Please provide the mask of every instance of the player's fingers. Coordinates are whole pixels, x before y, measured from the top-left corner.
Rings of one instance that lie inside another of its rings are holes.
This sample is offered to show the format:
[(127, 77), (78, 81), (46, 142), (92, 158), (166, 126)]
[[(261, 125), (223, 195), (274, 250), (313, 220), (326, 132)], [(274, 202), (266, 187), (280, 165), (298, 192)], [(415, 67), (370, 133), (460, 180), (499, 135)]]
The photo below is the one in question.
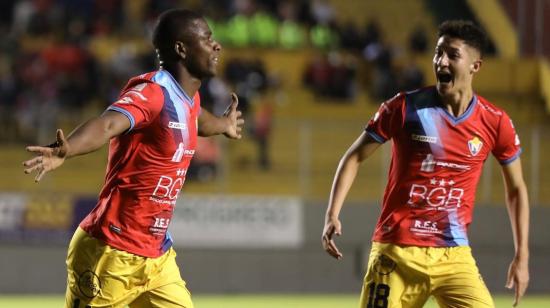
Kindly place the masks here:
[(244, 119), (240, 118), (238, 118), (237, 121), (237, 125), (240, 126), (244, 125), (244, 121), (245, 123)]
[(342, 255), (337, 247), (334, 242), (334, 241), (330, 240), (328, 244), (328, 250), (327, 250), (331, 256), (332, 254), (332, 256), (337, 259), (341, 259), (342, 257)]
[(66, 138), (65, 137), (62, 129), (57, 129), (56, 134), (56, 140), (62, 145), (66, 142)]
[(516, 287), (515, 290), (515, 294), (513, 306), (515, 307), (519, 304), (520, 294), (519, 296), (520, 292), (519, 287)]
[(233, 91), (231, 94), (232, 103), (232, 107), (235, 109), (237, 108), (238, 104), (238, 97)]
[(46, 172), (46, 170), (42, 168), (43, 169), (40, 169), (36, 177), (35, 178), (35, 182), (38, 183), (42, 178)]
[(31, 167), (43, 162), (43, 156), (38, 156), (23, 162), (23, 166), (27, 167)]
[(40, 146), (27, 146), (26, 149), (29, 152), (44, 154), (51, 152), (51, 148)]
[(513, 270), (509, 270), (507, 277), (507, 281), (506, 282), (505, 287), (509, 289), (513, 288), (514, 284)]
[(39, 169), (42, 168), (41, 164), (39, 163), (40, 164), (36, 164), (29, 168), (24, 169), (24, 173), (27, 174), (29, 174), (37, 170), (41, 170)]
[(336, 224), (334, 228), (334, 234), (338, 236), (340, 236), (342, 233), (342, 228), (340, 224)]
[(522, 283), (517, 281), (516, 284), (515, 304), (516, 305), (520, 303), (521, 299), (524, 295), (527, 287), (527, 283)]

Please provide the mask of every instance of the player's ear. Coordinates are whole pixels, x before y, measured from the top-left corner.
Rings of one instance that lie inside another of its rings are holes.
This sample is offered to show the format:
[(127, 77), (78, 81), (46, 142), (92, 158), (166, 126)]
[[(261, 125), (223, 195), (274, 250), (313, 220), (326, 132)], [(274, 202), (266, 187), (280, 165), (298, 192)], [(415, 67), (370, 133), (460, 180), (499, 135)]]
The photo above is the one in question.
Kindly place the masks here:
[(477, 59), (479, 60), (476, 60), (472, 63), (470, 69), (471, 67), (471, 73), (477, 73), (480, 69), (482, 65), (482, 59)]
[(187, 52), (186, 47), (184, 43), (180, 41), (176, 41), (174, 46), (174, 50), (175, 52), (180, 58), (185, 59), (186, 59), (186, 56)]

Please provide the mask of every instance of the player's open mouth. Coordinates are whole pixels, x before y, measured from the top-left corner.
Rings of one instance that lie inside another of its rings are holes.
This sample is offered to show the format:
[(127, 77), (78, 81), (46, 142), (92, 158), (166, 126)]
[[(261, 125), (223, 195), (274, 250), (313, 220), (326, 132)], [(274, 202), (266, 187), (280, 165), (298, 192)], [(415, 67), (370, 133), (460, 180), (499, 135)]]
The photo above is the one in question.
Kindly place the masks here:
[(445, 72), (441, 71), (436, 74), (437, 75), (437, 79), (440, 83), (444, 83), (446, 84), (451, 82), (453, 78), (452, 74), (448, 72)]
[(212, 59), (215, 65), (217, 65), (219, 62), (219, 58), (217, 57), (215, 57)]

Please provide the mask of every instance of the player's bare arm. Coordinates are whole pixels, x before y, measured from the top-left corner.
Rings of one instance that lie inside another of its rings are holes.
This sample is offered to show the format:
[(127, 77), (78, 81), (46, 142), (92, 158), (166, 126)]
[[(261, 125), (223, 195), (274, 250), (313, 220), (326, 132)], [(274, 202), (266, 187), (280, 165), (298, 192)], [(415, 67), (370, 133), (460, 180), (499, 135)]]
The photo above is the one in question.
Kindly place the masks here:
[(514, 307), (518, 304), (521, 298), (524, 294), (528, 285), (529, 279), (528, 261), (529, 257), (528, 239), (529, 227), (529, 206), (527, 189), (523, 178), (521, 162), (519, 158), (502, 168), (505, 186), (506, 196), (506, 202), (511, 223), (514, 240), (515, 250), (515, 256), (509, 267), (506, 286), (508, 288), (515, 288), (515, 294)]
[(364, 131), (345, 153), (340, 161), (334, 178), (325, 219), (325, 223), (322, 235), (322, 244), (325, 250), (328, 254), (337, 259), (341, 259), (343, 255), (338, 249), (333, 238), (334, 235), (340, 236), (342, 233), (342, 228), (341, 223), (338, 217), (346, 197), (359, 169), (360, 164), (376, 150), (380, 145)]
[(58, 129), (56, 135), (56, 142), (47, 146), (29, 146), (25, 149), (37, 156), (22, 163), (26, 174), (37, 172), (35, 179), (38, 183), (46, 173), (55, 169), (62, 165), (67, 158), (92, 152), (102, 147), (109, 139), (122, 133), (130, 128), (130, 122), (126, 116), (121, 113), (113, 111), (107, 111), (100, 116), (87, 121), (75, 129), (71, 133), (68, 138), (65, 138), (63, 131)]
[(221, 117), (217, 117), (203, 108), (198, 119), (198, 135), (204, 137), (222, 134), (231, 139), (242, 139), (242, 127), (244, 124), (241, 111), (237, 111), (238, 101), (237, 94), (233, 93), (231, 94), (232, 102)]

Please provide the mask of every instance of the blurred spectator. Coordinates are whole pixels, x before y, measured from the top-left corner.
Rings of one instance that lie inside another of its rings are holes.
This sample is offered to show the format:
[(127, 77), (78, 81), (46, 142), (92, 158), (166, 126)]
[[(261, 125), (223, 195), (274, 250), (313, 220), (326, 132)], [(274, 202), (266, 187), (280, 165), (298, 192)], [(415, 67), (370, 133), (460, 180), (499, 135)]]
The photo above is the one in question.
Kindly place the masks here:
[(312, 16), (315, 21), (315, 23), (325, 25), (331, 24), (334, 20), (335, 14), (334, 9), (330, 3), (326, 0), (312, 0), (310, 3), (310, 11)]
[(425, 80), (424, 75), (421, 69), (415, 63), (411, 61), (402, 69), (399, 75), (400, 76), (399, 83), (399, 91), (411, 91), (425, 86)]
[(340, 52), (331, 52), (327, 55), (317, 55), (308, 66), (304, 74), (304, 84), (312, 90), (317, 95), (322, 97), (342, 99), (352, 99), (355, 93), (355, 65), (346, 60)]
[(363, 43), (364, 48), (368, 48), (370, 44), (379, 44), (381, 35), (380, 32), (380, 28), (378, 24), (375, 20), (371, 20), (367, 25), (365, 30), (364, 39), (364, 45)]
[(279, 38), (280, 46), (285, 49), (292, 49), (301, 48), (307, 44), (306, 37), (303, 25), (298, 22), (298, 8), (294, 2), (286, 0), (280, 3), (278, 9), (279, 15), (282, 21), (279, 30)]
[(260, 7), (253, 16), (251, 22), (250, 26), (251, 34), (251, 39), (254, 45), (261, 47), (273, 47), (277, 45), (278, 41), (279, 21), (272, 15), (267, 12), (264, 7), (260, 6)]
[(194, 156), (187, 171), (186, 178), (191, 181), (195, 180), (201, 182), (207, 182), (213, 180), (218, 173), (220, 158), (220, 147), (216, 138), (208, 138), (198, 137)]
[(269, 142), (272, 129), (273, 117), (274, 110), (273, 109), (273, 104), (267, 95), (262, 95), (255, 109), (253, 125), (254, 132), (253, 136), (258, 146), (258, 164), (261, 169), (268, 170), (271, 168), (271, 161), (269, 155)]
[(348, 49), (356, 51), (361, 51), (363, 47), (363, 40), (360, 33), (357, 28), (355, 24), (351, 22), (346, 22), (339, 30), (339, 35), (341, 42), (341, 48)]
[(428, 39), (425, 30), (421, 27), (417, 27), (411, 34), (409, 40), (409, 49), (414, 53), (424, 53), (427, 51), (428, 45)]
[(237, 11), (229, 20), (226, 25), (227, 30), (226, 34), (228, 42), (231, 46), (239, 47), (243, 47), (250, 46), (252, 41), (251, 38), (251, 14), (253, 10), (252, 3), (248, 0), (239, 0), (234, 3), (239, 4)]
[(338, 36), (337, 38), (338, 33), (334, 29), (334, 28), (331, 24), (327, 24), (317, 23), (310, 30), (310, 41), (312, 46), (318, 49), (329, 49), (327, 50), (335, 49), (338, 45)]

